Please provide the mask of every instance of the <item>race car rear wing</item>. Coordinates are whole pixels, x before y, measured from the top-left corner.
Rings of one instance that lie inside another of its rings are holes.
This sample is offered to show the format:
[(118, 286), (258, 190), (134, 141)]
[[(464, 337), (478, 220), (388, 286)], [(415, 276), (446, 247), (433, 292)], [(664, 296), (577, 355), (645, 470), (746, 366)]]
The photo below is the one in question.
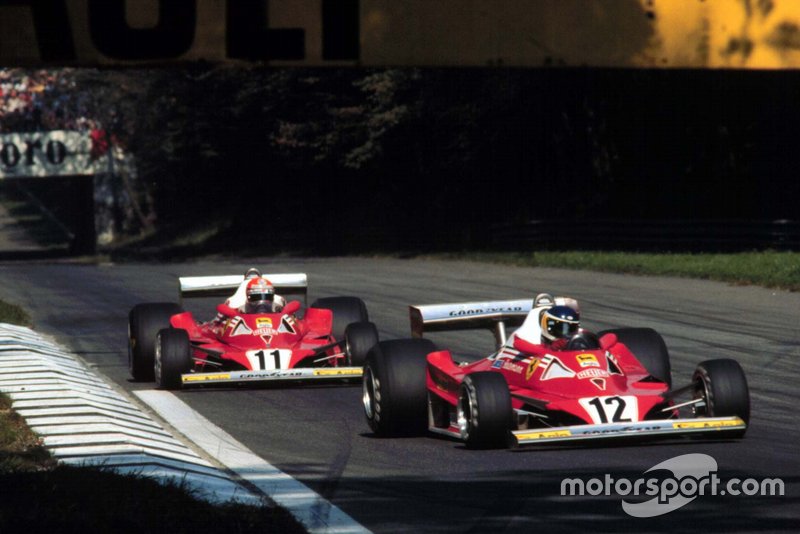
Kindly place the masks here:
[(424, 332), (445, 331), (475, 329), (488, 329), (494, 332), (499, 344), (505, 343), (505, 327), (520, 327), (533, 307), (533, 299), (517, 300), (475, 302), (413, 306), (409, 306), (409, 310), (412, 336), (416, 338), (423, 337)]
[[(185, 298), (206, 297), (231, 297), (232, 293), (238, 289), (244, 279), (244, 275), (223, 275), (219, 276), (179, 277), (179, 290), (181, 299)], [(261, 276), (273, 284), (277, 293), (284, 296), (289, 295), (302, 295), (305, 303), (307, 296), (307, 275), (303, 273), (292, 273), (288, 274), (266, 274)]]
[(476, 329), (490, 329), (494, 334), (499, 347), (506, 343), (506, 328), (517, 328), (523, 325), (529, 313), (534, 309), (545, 309), (555, 305), (566, 305), (578, 310), (578, 304), (575, 299), (568, 297), (554, 297), (543, 293), (532, 299), (458, 303), (415, 306), (409, 306), (409, 310), (412, 336), (418, 338), (423, 336), (424, 332)]

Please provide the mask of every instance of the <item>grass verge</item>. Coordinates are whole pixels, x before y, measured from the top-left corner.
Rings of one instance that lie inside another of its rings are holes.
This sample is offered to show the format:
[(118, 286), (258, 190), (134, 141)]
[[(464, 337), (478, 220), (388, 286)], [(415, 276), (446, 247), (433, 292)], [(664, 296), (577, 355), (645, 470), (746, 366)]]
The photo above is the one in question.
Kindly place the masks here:
[[(46, 449), (39, 437), (28, 428), (24, 419), (12, 410), (11, 400), (4, 394), (0, 394), (0, 533), (31, 532), (83, 533), (94, 532), (180, 533), (261, 534), (265, 532), (296, 533), (306, 532), (286, 510), (275, 507), (257, 507), (234, 503), (212, 505), (196, 497), (190, 489), (181, 484), (161, 484), (148, 477), (115, 474), (109, 470), (59, 465)], [(29, 325), (30, 317), (21, 308), (0, 301), (0, 322)]]
[(0, 323), (7, 323), (24, 326), (32, 327), (32, 320), (28, 313), (20, 307), (0, 300)]
[[(190, 231), (180, 228), (155, 233), (108, 250), (111, 257), (117, 261), (139, 261), (186, 260), (206, 256), (254, 257), (265, 256), (349, 256), (450, 259), (517, 265), (575, 269), (644, 275), (673, 276), (721, 281), (739, 285), (754, 285), (800, 292), (800, 252), (761, 251), (734, 253), (658, 253), (583, 251), (480, 252), (436, 252), (373, 250), (358, 250), (357, 246), (326, 251), (306, 248), (297, 249), (277, 242), (268, 252), (251, 239), (242, 239), (243, 234), (226, 222), (212, 221), (202, 228)], [(307, 238), (294, 239), (299, 242), (309, 242)]]
[(800, 252), (753, 252), (724, 254), (706, 253), (691, 254), (681, 253), (642, 253), (571, 251), (567, 252), (536, 252), (508, 253), (502, 252), (438, 254), (431, 257), (437, 258), (470, 260), (529, 267), (545, 267), (575, 269), (643, 275), (673, 276), (720, 281), (738, 285), (754, 285), (800, 292)]

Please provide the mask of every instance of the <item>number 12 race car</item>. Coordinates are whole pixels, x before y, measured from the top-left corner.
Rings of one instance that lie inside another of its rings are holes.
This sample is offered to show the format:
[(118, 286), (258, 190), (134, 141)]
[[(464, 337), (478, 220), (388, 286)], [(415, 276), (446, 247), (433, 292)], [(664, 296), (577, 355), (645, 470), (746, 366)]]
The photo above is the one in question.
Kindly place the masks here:
[[(665, 343), (656, 331), (646, 328), (620, 328), (595, 334), (577, 329), (578, 310), (574, 312), (574, 331), (565, 330), (561, 345), (542, 341), (542, 332), (550, 327), (548, 309), (579, 310), (576, 300), (542, 294), (534, 300), (521, 300), (435, 305), (410, 307), (412, 338), (379, 342), (367, 355), (363, 376), (363, 403), (369, 425), (379, 437), (430, 431), (462, 440), (471, 448), (490, 448), (602, 439), (699, 434), (719, 438), (739, 438), (746, 432), (750, 409), (748, 385), (738, 362), (726, 358), (700, 362), (689, 384), (672, 389), (669, 355)], [(485, 328), (494, 330), (498, 349), (488, 357), (471, 363), (455, 362), (450, 351), (437, 349), (429, 339), (421, 338), (425, 331), (472, 329)], [(521, 327), (507, 338), (506, 327)]]
[[(306, 274), (286, 274), (262, 275), (254, 268), (244, 275), (189, 277), (179, 278), (181, 297), (230, 296), (225, 303), (217, 305), (217, 316), (209, 322), (199, 322), (176, 303), (145, 303), (136, 305), (129, 313), (129, 369), (134, 380), (155, 380), (160, 387), (168, 389), (201, 385), (283, 380), (316, 380), (358, 378), (362, 373), (362, 365), (368, 351), (378, 340), (377, 328), (369, 321), (365, 304), (358, 297), (332, 297), (318, 299), (302, 311), (300, 301), (285, 302), (281, 295), (302, 294), (304, 298), (307, 292)], [(249, 308), (256, 298), (262, 299), (257, 307)]]

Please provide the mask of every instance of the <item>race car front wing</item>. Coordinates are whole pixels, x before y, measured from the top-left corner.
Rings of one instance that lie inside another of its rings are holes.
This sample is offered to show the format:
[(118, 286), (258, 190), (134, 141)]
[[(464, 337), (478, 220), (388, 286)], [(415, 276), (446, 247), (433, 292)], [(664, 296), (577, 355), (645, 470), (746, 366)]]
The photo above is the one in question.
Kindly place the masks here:
[(326, 367), (322, 368), (305, 368), (251, 371), (233, 371), (198, 373), (188, 373), (180, 375), (183, 388), (187, 387), (223, 383), (258, 382), (288, 380), (298, 380), (302, 381), (358, 378), (362, 376), (363, 369), (359, 367)]
[(616, 438), (677, 435), (743, 430), (747, 428), (746, 422), (737, 416), (730, 417), (718, 417), (653, 420), (634, 422), (578, 425), (548, 428), (512, 431), (513, 445), (520, 446), (560, 442)]

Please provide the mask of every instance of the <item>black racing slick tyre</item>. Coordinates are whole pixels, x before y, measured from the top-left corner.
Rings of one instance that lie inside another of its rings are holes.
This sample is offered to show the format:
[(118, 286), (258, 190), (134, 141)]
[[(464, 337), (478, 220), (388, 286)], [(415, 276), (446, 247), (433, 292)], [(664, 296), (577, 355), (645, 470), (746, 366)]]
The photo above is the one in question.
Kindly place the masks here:
[[(695, 409), (695, 414), (699, 417), (716, 417), (737, 416), (742, 419), (745, 423), (749, 423), (750, 413), (750, 404), (749, 389), (744, 372), (737, 361), (730, 359), (717, 359), (701, 362), (697, 367), (693, 375), (694, 399), (703, 399), (704, 403)], [(720, 433), (723, 437), (741, 438), (747, 429), (733, 431), (724, 431)]]
[(609, 333), (615, 334), (619, 342), (623, 343), (653, 377), (666, 383), (671, 389), (672, 385), (671, 366), (669, 353), (661, 334), (650, 328), (621, 328), (599, 332), (600, 337)]
[(423, 434), (427, 428), (427, 419), (426, 356), (437, 349), (435, 345), (428, 339), (400, 339), (380, 342), (369, 351), (366, 358), (362, 380), (363, 403), (368, 424), (376, 435), (384, 437)]
[(173, 303), (143, 303), (133, 307), (129, 313), (129, 331), (128, 360), (130, 373), (135, 381), (154, 381), (154, 361), (156, 337), (159, 331), (170, 326), (170, 318), (174, 315), (182, 312), (181, 306)]
[(160, 389), (178, 389), (182, 386), (181, 375), (190, 371), (193, 365), (189, 337), (185, 329), (161, 329), (157, 336), (154, 371), (156, 383)]
[(357, 322), (365, 322), (369, 320), (367, 309), (365, 304), (359, 297), (344, 296), (336, 297), (321, 298), (314, 301), (311, 305), (312, 308), (321, 308), (331, 310), (333, 315), (332, 334), (336, 340), (344, 340), (345, 330), (349, 324)]
[(473, 373), (466, 376), (461, 384), (457, 409), (457, 419), (462, 438), (468, 447), (477, 449), (504, 448), (508, 447), (512, 423), (513, 413), (509, 388), (504, 376), (498, 372), (486, 371)]
[(370, 322), (356, 322), (350, 324), (346, 327), (344, 336), (345, 342), (345, 350), (347, 357), (348, 365), (362, 367), (368, 353), (379, 341), (378, 331), (374, 323)]

